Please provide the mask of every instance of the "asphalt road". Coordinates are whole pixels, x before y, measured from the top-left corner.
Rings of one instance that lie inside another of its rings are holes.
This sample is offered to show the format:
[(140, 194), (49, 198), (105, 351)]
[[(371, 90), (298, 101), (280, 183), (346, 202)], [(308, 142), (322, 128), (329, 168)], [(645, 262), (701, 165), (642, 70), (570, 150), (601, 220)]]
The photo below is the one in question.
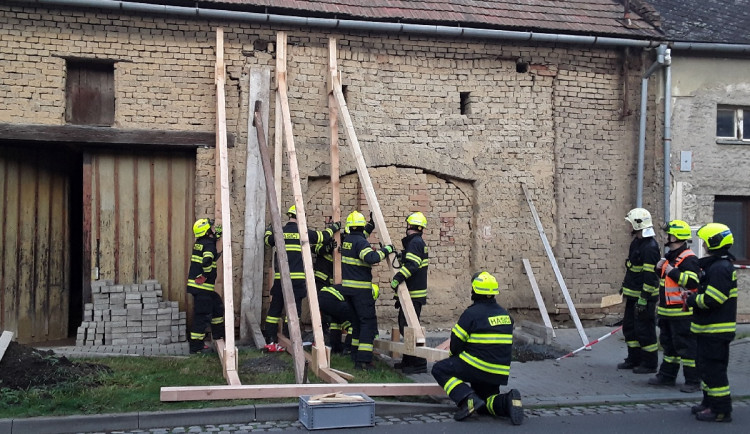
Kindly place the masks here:
[[(315, 430), (314, 433), (373, 433), (406, 434), (478, 433), (505, 432), (515, 434), (534, 433), (557, 434), (646, 434), (650, 433), (669, 434), (683, 434), (692, 433), (709, 434), (713, 433), (732, 434), (748, 433), (750, 429), (750, 406), (735, 408), (732, 423), (713, 423), (696, 421), (688, 409), (630, 413), (613, 413), (589, 415), (541, 417), (529, 418), (521, 426), (512, 426), (508, 420), (493, 419), (487, 416), (473, 417), (463, 422), (447, 421), (432, 423), (425, 423), (385, 425), (368, 428), (325, 430)], [(300, 431), (292, 428), (287, 431)]]

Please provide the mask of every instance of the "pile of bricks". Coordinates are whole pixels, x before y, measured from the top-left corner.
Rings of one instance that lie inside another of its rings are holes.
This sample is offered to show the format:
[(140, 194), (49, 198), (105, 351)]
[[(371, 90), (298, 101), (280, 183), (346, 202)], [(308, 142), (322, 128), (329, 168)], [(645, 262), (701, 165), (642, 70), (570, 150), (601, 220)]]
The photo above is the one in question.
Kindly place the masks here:
[(92, 282), (92, 303), (85, 303), (83, 321), (77, 332), (76, 346), (83, 346), (150, 344), (169, 344), (186, 341), (186, 313), (179, 311), (178, 302), (162, 301), (161, 285), (155, 280), (147, 280), (140, 284), (115, 285), (112, 280)]

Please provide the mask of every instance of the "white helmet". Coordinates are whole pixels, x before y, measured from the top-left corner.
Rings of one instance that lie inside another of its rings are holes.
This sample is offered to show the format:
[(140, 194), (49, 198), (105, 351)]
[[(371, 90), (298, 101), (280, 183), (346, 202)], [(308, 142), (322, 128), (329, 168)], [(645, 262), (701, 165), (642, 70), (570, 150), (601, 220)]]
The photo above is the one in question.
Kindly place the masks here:
[(651, 214), (646, 209), (642, 208), (634, 208), (628, 212), (625, 218), (632, 226), (635, 231), (653, 227)]

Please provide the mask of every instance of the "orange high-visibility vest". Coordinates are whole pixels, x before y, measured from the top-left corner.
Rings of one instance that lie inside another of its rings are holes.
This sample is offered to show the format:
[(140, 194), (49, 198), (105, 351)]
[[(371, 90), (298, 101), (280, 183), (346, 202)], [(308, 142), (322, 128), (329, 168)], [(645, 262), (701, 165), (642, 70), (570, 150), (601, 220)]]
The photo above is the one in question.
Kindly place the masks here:
[[(677, 305), (683, 305), (682, 292), (686, 291), (696, 292), (697, 288), (693, 290), (689, 290), (680, 286), (679, 284), (666, 274), (667, 261), (665, 261), (660, 272), (660, 273), (665, 291), (666, 306)], [(676, 263), (672, 266), (677, 269), (681, 263), (688, 257), (696, 255), (689, 249), (685, 249), (676, 259)]]

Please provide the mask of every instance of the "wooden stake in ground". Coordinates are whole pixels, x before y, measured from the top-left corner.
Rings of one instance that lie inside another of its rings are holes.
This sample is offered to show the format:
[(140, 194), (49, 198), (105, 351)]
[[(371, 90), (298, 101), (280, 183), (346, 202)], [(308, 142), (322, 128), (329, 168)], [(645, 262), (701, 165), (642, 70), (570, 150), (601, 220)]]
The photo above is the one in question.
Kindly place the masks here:
[(0, 336), (0, 361), (1, 361), (4, 354), (13, 338), (13, 333), (9, 331), (3, 331), (1, 335)]
[(300, 332), (299, 322), (291, 280), (287, 255), (284, 248), (285, 244), (279, 209), (275, 192), (273, 191), (274, 179), (270, 159), (262, 126), (262, 119), (259, 111), (261, 102), (257, 101), (254, 113), (254, 119), (266, 185), (266, 192), (271, 216), (273, 233), (276, 249), (276, 261), (280, 271), (282, 292), (287, 313), (289, 331), (291, 339), (291, 347), (287, 346), (294, 360), (295, 379), (298, 384), (302, 384), (304, 373), (304, 357)]
[(225, 99), (225, 67), (223, 57), (223, 28), (216, 28), (217, 46), (216, 79), (217, 101), (217, 122), (216, 169), (217, 187), (220, 199), (217, 203), (217, 224), (221, 224), (223, 229), (222, 242), (222, 256), (220, 260), (222, 264), (224, 305), (225, 335), (223, 352), (217, 348), (223, 364), (225, 379), (232, 385), (240, 383), (237, 373), (237, 364), (234, 334), (233, 276), (232, 270), (231, 229), (227, 153)]
[[(339, 77), (336, 71), (331, 70), (329, 75), (333, 94), (336, 100), (344, 125), (349, 147), (354, 157), (360, 182), (363, 188), (369, 207), (372, 212), (381, 239), (384, 244), (392, 244), (388, 230), (368, 172), (366, 163), (363, 156), (343, 94)], [(425, 336), (414, 308), (406, 285), (402, 282), (398, 288), (398, 293), (408, 326), (404, 331), (405, 338), (413, 335), (415, 345), (425, 345)], [(331, 56), (335, 56), (335, 39), (329, 41)], [(396, 272), (389, 258), (385, 260), (392, 274)], [(412, 346), (408, 345), (404, 353), (412, 355)]]
[(576, 311), (576, 310), (560, 271), (553, 252), (545, 233), (541, 222), (539, 218), (532, 200), (526, 188), (525, 184), (521, 183), (522, 190), (525, 196), (546, 252), (551, 264), (559, 285), (562, 291), (570, 312), (583, 343), (586, 346), (589, 342)]
[[(254, 113), (250, 112), (248, 120), (247, 156), (245, 178), (245, 227), (243, 245), (241, 318), (240, 323), (240, 339), (247, 341), (252, 341), (257, 348), (261, 348), (266, 344), (261, 330), (263, 285), (264, 232), (266, 209), (266, 187), (263, 177), (263, 170), (256, 133), (254, 129)], [(268, 136), (270, 76), (270, 67), (250, 68), (248, 106), (251, 110), (255, 105), (255, 101), (261, 101), (261, 116), (263, 120), (264, 136)]]

